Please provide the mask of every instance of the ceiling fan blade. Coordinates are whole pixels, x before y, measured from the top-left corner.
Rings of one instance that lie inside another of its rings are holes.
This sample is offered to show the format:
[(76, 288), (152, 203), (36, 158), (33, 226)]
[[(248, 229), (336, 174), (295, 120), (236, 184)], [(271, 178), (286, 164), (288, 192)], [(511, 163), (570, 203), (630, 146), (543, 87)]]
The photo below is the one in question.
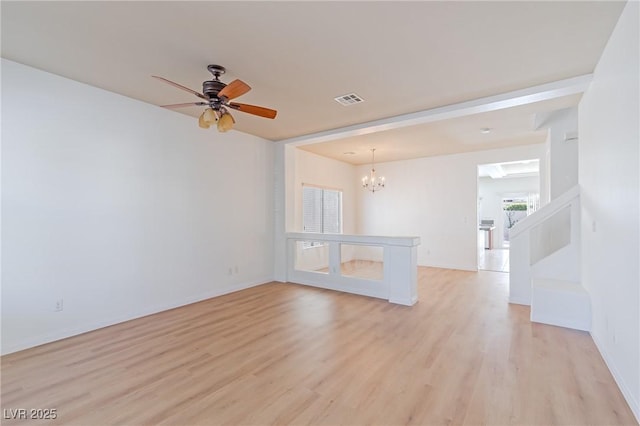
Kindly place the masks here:
[(204, 95), (186, 87), (174, 82), (162, 77), (156, 76), (151, 76), (153, 77), (175, 87), (193, 94), (200, 98), (207, 100), (208, 100)]
[(206, 102), (194, 102), (192, 103), (183, 103), (177, 104), (161, 105), (161, 107), (166, 108), (172, 109), (173, 108), (179, 108), (193, 106), (201, 106), (210, 105)]
[(230, 100), (238, 97), (246, 93), (251, 90), (251, 87), (247, 84), (240, 80), (236, 79), (229, 84), (220, 91), (217, 96), (220, 98), (225, 97)]
[(275, 110), (263, 107), (245, 104), (239, 103), (229, 103), (228, 106), (233, 109), (243, 112), (263, 117), (266, 118), (273, 119), (277, 116), (277, 111)]

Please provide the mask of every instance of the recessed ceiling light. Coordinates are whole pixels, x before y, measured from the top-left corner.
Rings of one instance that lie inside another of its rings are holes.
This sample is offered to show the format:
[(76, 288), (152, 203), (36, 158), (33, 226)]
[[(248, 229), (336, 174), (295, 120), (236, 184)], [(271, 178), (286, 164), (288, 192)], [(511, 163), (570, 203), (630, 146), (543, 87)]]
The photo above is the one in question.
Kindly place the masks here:
[(480, 131), (482, 134), (486, 134), (490, 133), (492, 129), (487, 127), (483, 128), (481, 128)]
[(345, 152), (342, 154), (347, 155), (355, 155), (356, 153), (352, 151), (348, 151), (350, 152)]

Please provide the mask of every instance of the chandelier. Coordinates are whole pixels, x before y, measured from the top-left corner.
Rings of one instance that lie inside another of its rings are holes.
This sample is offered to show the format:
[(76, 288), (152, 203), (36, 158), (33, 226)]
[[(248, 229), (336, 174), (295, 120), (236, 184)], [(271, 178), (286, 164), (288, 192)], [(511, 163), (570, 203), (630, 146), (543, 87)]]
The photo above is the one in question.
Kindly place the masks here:
[(371, 149), (372, 155), (372, 167), (369, 176), (362, 177), (362, 187), (373, 193), (382, 190), (385, 186), (385, 177), (376, 177), (376, 172), (374, 167), (375, 159), (375, 148)]

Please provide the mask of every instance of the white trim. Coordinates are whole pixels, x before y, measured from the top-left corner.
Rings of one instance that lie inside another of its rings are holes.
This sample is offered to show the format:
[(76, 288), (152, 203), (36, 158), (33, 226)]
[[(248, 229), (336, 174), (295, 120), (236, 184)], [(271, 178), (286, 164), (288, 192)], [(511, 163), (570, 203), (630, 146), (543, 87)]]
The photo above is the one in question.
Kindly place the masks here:
[(302, 182), (302, 186), (305, 187), (309, 187), (321, 189), (325, 190), (330, 190), (339, 192), (343, 193), (344, 191), (342, 188), (332, 187), (309, 183)]
[(619, 372), (615, 367), (615, 365), (611, 359), (598, 338), (597, 338), (592, 331), (590, 334), (607, 367), (611, 373), (623, 396), (635, 417), (637, 422), (640, 423), (640, 406), (637, 400), (634, 399), (632, 394)]
[(591, 326), (583, 321), (572, 319), (564, 318), (548, 314), (543, 314), (537, 313), (532, 310), (530, 316), (530, 321), (532, 322), (544, 324), (552, 326), (562, 327), (582, 331), (589, 331)]
[(5, 355), (49, 343), (117, 324), (172, 309), (191, 304), (249, 288), (269, 283), (273, 281), (271, 277), (269, 277), (238, 284), (228, 285), (197, 296), (187, 297), (176, 302), (155, 306), (106, 319), (87, 324), (85, 322), (81, 325), (60, 330), (25, 339), (16, 343), (2, 347), (2, 355)]
[(357, 295), (389, 300), (389, 292), (388, 288), (383, 281), (376, 280), (373, 286), (371, 284), (374, 280), (369, 280), (350, 277), (333, 277), (327, 281), (328, 274), (321, 274), (311, 271), (305, 271), (295, 270), (290, 274), (291, 278), (288, 283), (293, 284), (310, 286), (334, 291), (345, 292)]
[(426, 264), (418, 264), (418, 266), (424, 267), (428, 267), (442, 269), (448, 269), (464, 271), (473, 272), (500, 272), (498, 271), (493, 271), (479, 270), (477, 265), (473, 265), (458, 263), (430, 263)]
[(407, 306), (413, 306), (418, 300), (417, 296), (411, 296), (413, 297), (405, 298), (395, 298), (393, 297), (389, 298), (389, 302), (392, 303)]
[(516, 304), (526, 306), (530, 306), (530, 302), (524, 298), (512, 297), (510, 296), (508, 300), (509, 303), (512, 304)]
[(403, 237), (381, 236), (360, 235), (334, 234), (289, 232), (285, 234), (287, 239), (296, 240), (306, 240), (336, 242), (351, 244), (380, 245), (387, 245), (413, 247), (420, 245), (420, 237)]
[(593, 77), (592, 73), (581, 76), (570, 78), (497, 95), (445, 106), (363, 123), (345, 127), (277, 141), (277, 143), (295, 146), (299, 146), (324, 142), (350, 137), (368, 134), (448, 119), (504, 109), (562, 97), (584, 92), (588, 87)]

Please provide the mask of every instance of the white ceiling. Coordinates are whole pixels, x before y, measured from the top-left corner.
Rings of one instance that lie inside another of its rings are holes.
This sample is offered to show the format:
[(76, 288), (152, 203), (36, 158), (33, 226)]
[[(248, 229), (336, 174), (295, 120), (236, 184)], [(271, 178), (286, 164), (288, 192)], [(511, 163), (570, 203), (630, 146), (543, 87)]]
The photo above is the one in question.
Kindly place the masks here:
[[(299, 146), (300, 149), (356, 165), (371, 163), (371, 149), (375, 147), (376, 161), (394, 161), (415, 158), (532, 144), (546, 142), (546, 130), (535, 130), (534, 121), (537, 113), (549, 110), (559, 110), (576, 105), (581, 96), (578, 94), (547, 101), (528, 104), (521, 106), (397, 129), (339, 139), (329, 142)], [(482, 133), (480, 129), (490, 129), (490, 133)]]
[[(212, 63), (227, 66), (226, 83), (238, 77), (254, 88), (237, 101), (274, 108), (280, 112), (274, 121), (236, 112), (237, 129), (275, 141), (508, 92), (592, 72), (625, 3), (612, 1), (530, 2), (270, 2), (55, 2), (2, 2), (2, 57), (157, 105), (199, 100), (150, 77), (157, 74), (199, 91), (203, 80), (211, 78), (205, 66)], [(530, 126), (531, 109), (523, 108), (521, 113), (499, 113), (401, 129), (397, 134), (373, 134), (342, 142), (333, 153), (357, 150), (346, 146), (369, 147), (391, 142), (401, 154), (392, 154), (386, 159), (441, 154), (453, 143), (455, 152), (539, 141), (540, 136)], [(366, 102), (344, 108), (332, 98), (355, 91)], [(480, 136), (475, 133), (478, 126), (496, 127), (495, 133)], [(195, 107), (180, 111), (197, 117), (202, 109)], [(577, 97), (560, 102), (564, 108), (576, 104)], [(537, 110), (558, 107), (553, 105), (537, 104)]]

